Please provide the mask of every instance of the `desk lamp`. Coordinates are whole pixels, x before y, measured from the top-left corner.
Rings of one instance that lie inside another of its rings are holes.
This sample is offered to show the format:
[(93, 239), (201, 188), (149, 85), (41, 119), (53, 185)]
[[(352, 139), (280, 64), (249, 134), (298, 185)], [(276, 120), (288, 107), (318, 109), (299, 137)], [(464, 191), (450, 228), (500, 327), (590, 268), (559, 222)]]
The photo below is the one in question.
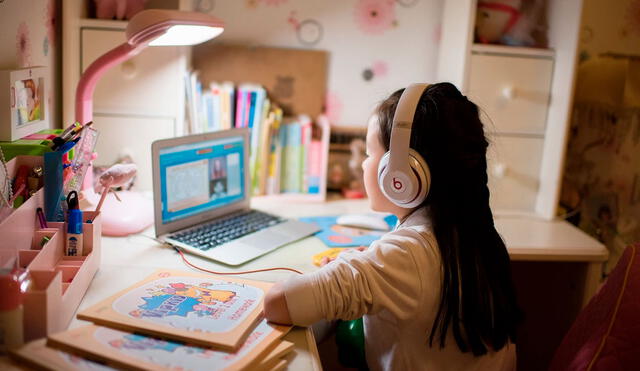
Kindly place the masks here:
[[(224, 31), (224, 23), (215, 17), (201, 13), (170, 10), (149, 9), (137, 13), (129, 22), (125, 32), (127, 41), (98, 58), (84, 71), (77, 86), (75, 111), (76, 121), (84, 125), (92, 120), (92, 102), (94, 90), (99, 79), (112, 67), (134, 56), (147, 46), (182, 46), (199, 44), (215, 37)], [(106, 198), (102, 207), (102, 231), (104, 235), (123, 236), (141, 231), (153, 224), (153, 203), (137, 192), (124, 191), (117, 193), (122, 202), (118, 202), (112, 192)], [(87, 170), (83, 185), (83, 195), (94, 207), (98, 202), (98, 196), (93, 189), (92, 167)]]

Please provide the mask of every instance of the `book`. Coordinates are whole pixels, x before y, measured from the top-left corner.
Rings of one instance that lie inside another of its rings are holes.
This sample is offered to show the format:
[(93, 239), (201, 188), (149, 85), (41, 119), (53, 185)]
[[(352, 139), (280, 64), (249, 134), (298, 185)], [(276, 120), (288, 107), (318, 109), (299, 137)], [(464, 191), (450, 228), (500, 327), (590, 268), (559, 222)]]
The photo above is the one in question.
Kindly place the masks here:
[(43, 338), (28, 343), (21, 347), (10, 351), (10, 357), (21, 365), (27, 365), (33, 368), (51, 370), (86, 371), (111, 371), (116, 369), (97, 362), (80, 357), (76, 355), (58, 350), (47, 346), (47, 339)]
[(301, 125), (296, 119), (285, 124), (282, 129), (285, 133), (283, 143), (282, 165), (281, 182), (281, 191), (288, 193), (299, 193), (301, 190), (301, 183), (302, 161), (301, 157), (302, 151), (301, 139), (302, 136)]
[(221, 129), (226, 130), (235, 127), (234, 122), (234, 102), (235, 104), (234, 84), (230, 82), (224, 82), (221, 86)]
[(268, 166), (268, 173), (266, 181), (266, 189), (265, 193), (271, 195), (280, 193), (280, 184), (281, 176), (280, 178), (282, 160), (281, 159), (282, 152), (283, 130), (281, 130), (281, 125), (283, 114), (282, 110), (280, 108), (276, 107), (273, 112), (273, 118), (271, 123)]
[(262, 364), (270, 364), (292, 350), (294, 344), (280, 340), (292, 327), (271, 324), (262, 319), (237, 351), (221, 351), (163, 339), (126, 331), (122, 331), (100, 326), (88, 325), (49, 336), (49, 342), (51, 346), (76, 354), (89, 359), (94, 359), (113, 367), (140, 370), (237, 370), (258, 368)]
[(273, 284), (269, 283), (203, 274), (168, 270), (158, 270), (144, 280), (78, 313), (77, 318), (122, 330), (130, 330), (207, 347), (215, 347), (222, 350), (234, 350), (242, 343), (259, 318), (265, 294)]

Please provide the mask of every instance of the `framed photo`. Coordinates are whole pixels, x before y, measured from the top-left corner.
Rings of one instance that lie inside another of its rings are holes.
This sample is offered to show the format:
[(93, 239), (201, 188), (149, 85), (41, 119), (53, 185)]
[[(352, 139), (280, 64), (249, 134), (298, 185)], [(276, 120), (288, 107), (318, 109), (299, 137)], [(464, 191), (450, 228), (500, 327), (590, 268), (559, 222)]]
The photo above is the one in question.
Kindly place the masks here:
[(49, 127), (49, 119), (50, 113), (47, 94), (49, 90), (49, 82), (46, 78), (47, 67), (32, 67), (16, 70), (0, 70), (0, 141), (14, 141)]

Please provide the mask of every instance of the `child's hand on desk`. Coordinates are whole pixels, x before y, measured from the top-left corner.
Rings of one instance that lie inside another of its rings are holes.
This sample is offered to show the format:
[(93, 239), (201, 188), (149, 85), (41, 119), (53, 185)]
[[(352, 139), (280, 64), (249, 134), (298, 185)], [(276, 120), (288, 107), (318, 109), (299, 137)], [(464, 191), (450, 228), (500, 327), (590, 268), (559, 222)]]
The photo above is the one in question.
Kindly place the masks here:
[(339, 254), (346, 250), (351, 250), (364, 251), (368, 246), (360, 246), (353, 248), (335, 248), (329, 249), (321, 253), (314, 256), (313, 259), (315, 266), (323, 266), (327, 264), (336, 259)]

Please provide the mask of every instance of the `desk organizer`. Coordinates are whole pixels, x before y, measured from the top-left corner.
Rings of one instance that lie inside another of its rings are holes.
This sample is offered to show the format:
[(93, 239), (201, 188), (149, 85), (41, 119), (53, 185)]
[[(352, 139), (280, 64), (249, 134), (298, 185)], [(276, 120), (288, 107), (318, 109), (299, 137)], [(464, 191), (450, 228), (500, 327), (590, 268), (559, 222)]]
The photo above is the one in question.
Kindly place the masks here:
[[(24, 341), (30, 341), (66, 329), (71, 320), (99, 266), (101, 242), (101, 218), (99, 213), (85, 211), (83, 217), (93, 223), (83, 223), (83, 256), (64, 256), (66, 230), (64, 222), (48, 222), (48, 228), (40, 229), (36, 215), (36, 209), (44, 205), (44, 190), (40, 189), (8, 217), (0, 223), (0, 249), (16, 249), (19, 265), (29, 270), (32, 282), (23, 302), (24, 318)], [(42, 156), (18, 156), (7, 164), (8, 174), (15, 174), (15, 170), (22, 164), (31, 166), (42, 165)], [(45, 236), (51, 238), (41, 247), (41, 242)]]

